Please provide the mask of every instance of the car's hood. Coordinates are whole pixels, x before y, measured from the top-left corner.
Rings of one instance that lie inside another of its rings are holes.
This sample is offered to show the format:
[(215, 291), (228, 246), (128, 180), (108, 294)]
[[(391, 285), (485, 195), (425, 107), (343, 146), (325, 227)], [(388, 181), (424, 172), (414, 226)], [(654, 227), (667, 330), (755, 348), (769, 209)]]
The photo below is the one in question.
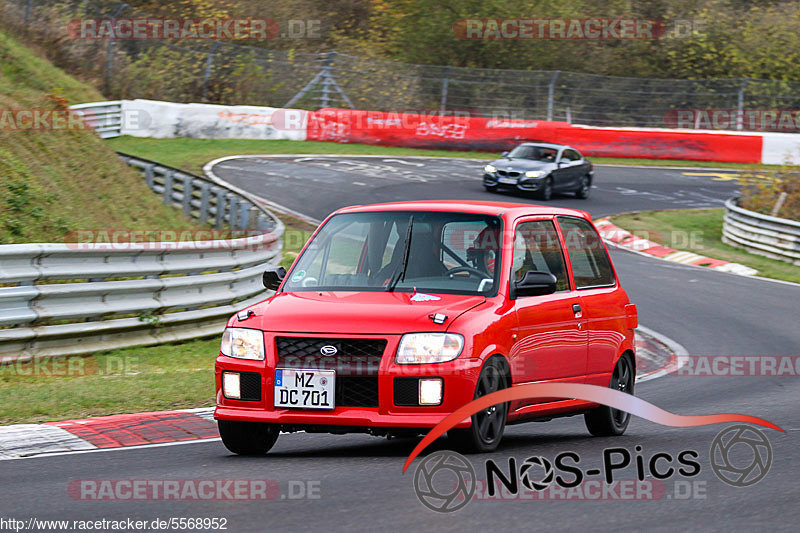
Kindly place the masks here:
[[(310, 292), (280, 293), (265, 301), (250, 307), (255, 315), (243, 321), (234, 316), (228, 325), (260, 329), (272, 332), (366, 334), (398, 334), (417, 331), (445, 331), (458, 316), (487, 300), (482, 296), (396, 292), (354, 292), (308, 291)], [(443, 325), (435, 324), (429, 316), (437, 313), (448, 315)]]
[(527, 171), (530, 170), (550, 170), (556, 167), (555, 163), (549, 162), (545, 162), (533, 160), (517, 158), (507, 159), (509, 158), (499, 158), (490, 164), (499, 170)]

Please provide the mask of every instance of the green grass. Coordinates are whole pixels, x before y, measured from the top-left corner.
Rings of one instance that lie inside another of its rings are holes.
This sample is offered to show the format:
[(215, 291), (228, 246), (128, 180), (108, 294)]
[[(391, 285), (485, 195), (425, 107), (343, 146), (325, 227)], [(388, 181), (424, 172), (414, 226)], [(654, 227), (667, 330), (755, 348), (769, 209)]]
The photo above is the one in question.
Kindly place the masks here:
[[(204, 164), (217, 158), (232, 155), (265, 154), (337, 154), (360, 155), (415, 156), (471, 158), (490, 160), (497, 158), (498, 153), (417, 149), (356, 144), (343, 144), (331, 142), (274, 140), (198, 139), (188, 138), (166, 139), (154, 139), (125, 136), (108, 140), (110, 145), (116, 150), (196, 172), (200, 172)], [(763, 165), (750, 165), (733, 163), (619, 158), (590, 158), (596, 164), (663, 166), (675, 166), (705, 168), (721, 168), (742, 169), (763, 168)]]
[[(32, 242), (63, 242), (70, 239), (73, 231), (81, 229), (158, 229), (181, 230), (198, 227), (197, 223), (183, 217), (179, 209), (166, 206), (149, 189), (140, 175), (119, 160), (111, 147), (90, 129), (26, 129), (0, 128), (0, 244)], [(64, 110), (68, 104), (103, 99), (99, 93), (69, 76), (0, 31), (0, 110)]]
[(77, 356), (52, 360), (46, 363), (52, 375), (47, 375), (30, 363), (0, 362), (0, 424), (23, 423), (34, 423), (112, 414), (209, 406), (214, 405), (214, 360), (219, 350), (219, 337), (205, 340), (196, 340), (175, 344), (123, 349), (86, 356)]
[(712, 258), (739, 263), (758, 270), (758, 276), (800, 283), (800, 267), (787, 263), (752, 254), (738, 248), (726, 244), (721, 241), (724, 209), (701, 209), (697, 210), (675, 210), (649, 211), (611, 216), (612, 223), (639, 236), (679, 250), (691, 251)]

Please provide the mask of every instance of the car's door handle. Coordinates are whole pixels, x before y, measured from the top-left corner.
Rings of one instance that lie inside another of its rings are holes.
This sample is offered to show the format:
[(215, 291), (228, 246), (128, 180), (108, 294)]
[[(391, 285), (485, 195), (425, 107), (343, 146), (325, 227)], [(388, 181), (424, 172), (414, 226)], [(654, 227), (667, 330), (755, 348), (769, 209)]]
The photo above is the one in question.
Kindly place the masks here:
[(578, 304), (573, 304), (572, 308), (574, 313), (577, 314), (581, 312), (581, 306)]

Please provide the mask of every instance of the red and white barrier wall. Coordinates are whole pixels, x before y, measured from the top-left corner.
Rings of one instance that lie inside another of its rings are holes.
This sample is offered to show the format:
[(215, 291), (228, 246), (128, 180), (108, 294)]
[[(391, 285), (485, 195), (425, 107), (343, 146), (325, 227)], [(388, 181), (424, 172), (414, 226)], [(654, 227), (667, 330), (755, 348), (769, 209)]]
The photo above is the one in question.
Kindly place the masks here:
[(510, 149), (521, 142), (536, 141), (571, 145), (589, 157), (611, 157), (779, 164), (789, 162), (800, 163), (800, 134), (672, 129), (607, 128), (575, 125), (564, 122), (476, 117), (460, 115), (417, 114), (325, 108), (315, 112), (254, 106), (228, 106), (204, 104), (183, 104), (145, 100), (123, 100), (121, 104), (122, 114), (121, 133), (141, 137), (175, 137), (308, 140), (409, 147), (498, 152)]
[(698, 130), (620, 128), (608, 128), (574, 125), (564, 122), (556, 122), (455, 116), (421, 115), (338, 109), (322, 109), (308, 114), (306, 139), (311, 140), (441, 149), (495, 151), (508, 150), (520, 142), (529, 141), (551, 142), (571, 145), (588, 156), (778, 164), (788, 161), (800, 164), (800, 134), (795, 134)]

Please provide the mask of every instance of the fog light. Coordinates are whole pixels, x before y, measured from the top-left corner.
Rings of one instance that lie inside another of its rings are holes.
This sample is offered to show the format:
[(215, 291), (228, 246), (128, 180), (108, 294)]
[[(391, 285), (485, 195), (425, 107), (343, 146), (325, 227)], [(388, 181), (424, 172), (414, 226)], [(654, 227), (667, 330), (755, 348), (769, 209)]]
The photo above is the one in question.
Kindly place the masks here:
[(419, 405), (438, 405), (442, 403), (442, 382), (441, 378), (437, 378), (433, 379), (419, 379)]
[(223, 380), (223, 393), (226, 398), (233, 399), (241, 399), (240, 382), (240, 373), (224, 372), (222, 376)]

